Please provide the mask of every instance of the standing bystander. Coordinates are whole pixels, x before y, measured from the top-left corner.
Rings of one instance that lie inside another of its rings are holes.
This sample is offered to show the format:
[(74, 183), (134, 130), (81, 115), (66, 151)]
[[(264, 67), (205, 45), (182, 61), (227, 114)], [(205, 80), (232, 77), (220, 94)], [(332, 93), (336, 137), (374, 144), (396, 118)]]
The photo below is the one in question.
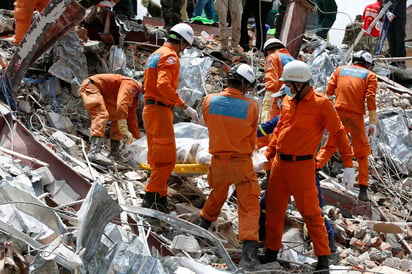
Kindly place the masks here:
[(219, 26), (221, 45), (221, 51), (229, 51), (229, 37), (227, 33), (228, 27), (228, 22), (227, 17), (229, 13), (231, 20), (231, 49), (237, 50), (240, 41), (241, 29), (241, 24), (242, 14), (243, 10), (242, 1), (236, 0), (215, 0), (215, 8), (219, 18)]
[(324, 39), (327, 39), (327, 36), (330, 29), (334, 23), (336, 19), (337, 11), (337, 5), (335, 1), (336, 0), (315, 0), (317, 6), (318, 24), (318, 29), (316, 32), (317, 35)]
[(245, 51), (249, 51), (250, 49), (249, 47), (248, 22), (249, 17), (254, 16), (254, 20), (256, 27), (256, 47), (259, 51), (263, 52), (263, 46), (266, 39), (266, 35), (267, 31), (265, 27), (267, 16), (270, 10), (272, 5), (270, 0), (246, 0), (243, 10), (241, 24), (241, 28), (240, 45)]

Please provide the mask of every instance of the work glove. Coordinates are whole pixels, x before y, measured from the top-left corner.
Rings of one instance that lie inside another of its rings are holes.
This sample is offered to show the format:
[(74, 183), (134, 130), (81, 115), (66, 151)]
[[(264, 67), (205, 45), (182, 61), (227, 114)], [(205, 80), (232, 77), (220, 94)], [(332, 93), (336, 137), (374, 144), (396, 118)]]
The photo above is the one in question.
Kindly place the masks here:
[(374, 124), (369, 124), (368, 128), (367, 133), (369, 137), (374, 137), (376, 133), (376, 125)]
[(147, 0), (141, 0), (141, 4), (146, 8), (148, 8), (150, 3), (149, 2), (151, 1)]
[(348, 190), (352, 189), (355, 184), (355, 175), (354, 168), (350, 167), (351, 168), (344, 168), (344, 171), (342, 181), (344, 185), (345, 185), (347, 190)]
[(131, 144), (133, 141), (133, 136), (128, 129), (127, 122), (127, 120), (125, 119), (121, 119), (116, 122), (118, 122), (118, 126), (119, 130), (123, 137), (126, 141), (126, 144)]
[(265, 165), (268, 160), (267, 159), (262, 153), (256, 152), (256, 153), (253, 157), (253, 161), (254, 171), (257, 172), (262, 171)]
[(393, 19), (397, 16), (393, 15), (395, 14), (389, 11), (387, 11), (385, 15), (386, 15), (386, 16), (390, 23), (391, 21), (392, 23)]
[(200, 120), (198, 115), (196, 111), (196, 110), (189, 106), (187, 108), (182, 111), (189, 117), (193, 119), (191, 120), (198, 124), (200, 124)]

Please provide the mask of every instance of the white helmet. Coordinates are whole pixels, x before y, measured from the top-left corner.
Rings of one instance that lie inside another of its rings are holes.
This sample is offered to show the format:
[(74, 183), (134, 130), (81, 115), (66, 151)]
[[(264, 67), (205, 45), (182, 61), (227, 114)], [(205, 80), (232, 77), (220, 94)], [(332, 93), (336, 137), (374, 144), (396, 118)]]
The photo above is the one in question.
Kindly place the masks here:
[(295, 60), (288, 63), (284, 66), (282, 75), (280, 79), (279, 78), (280, 81), (289, 82), (298, 82), (303, 83), (307, 82), (312, 79), (312, 75), (309, 66), (305, 63), (301, 61), (297, 60)]
[(277, 45), (278, 48), (285, 48), (285, 47), (284, 43), (280, 40), (276, 38), (270, 38), (264, 43), (263, 50), (265, 52), (272, 47), (276, 45)]
[(252, 67), (246, 64), (242, 63), (243, 64), (238, 64), (234, 66), (229, 70), (228, 74), (228, 78), (231, 79), (235, 79), (240, 80), (244, 79), (249, 83), (252, 85), (255, 83), (256, 79), (254, 72)]
[(172, 32), (178, 35), (182, 38), (191, 46), (194, 40), (194, 33), (192, 27), (185, 23), (179, 23), (175, 25), (170, 29), (170, 32)]
[(365, 50), (361, 50), (356, 52), (355, 52), (353, 56), (352, 61), (354, 63), (360, 63), (364, 64), (364, 63), (373, 65), (373, 59), (372, 54)]

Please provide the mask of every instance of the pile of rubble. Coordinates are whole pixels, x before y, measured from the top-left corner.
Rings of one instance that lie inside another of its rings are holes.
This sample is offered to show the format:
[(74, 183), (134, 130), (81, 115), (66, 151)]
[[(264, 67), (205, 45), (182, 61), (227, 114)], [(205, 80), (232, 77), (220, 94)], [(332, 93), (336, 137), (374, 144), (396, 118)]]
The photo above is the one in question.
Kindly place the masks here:
[[(1, 204), (0, 225), (3, 247), (0, 265), (4, 271), (43, 273), (79, 272), (108, 273), (207, 273), (236, 272), (242, 246), (237, 237), (237, 219), (236, 196), (231, 188), (220, 217), (208, 232), (197, 226), (199, 212), (209, 192), (206, 174), (174, 174), (169, 181), (169, 201), (171, 213), (167, 214), (139, 207), (149, 172), (138, 167), (142, 160), (134, 158), (133, 149), (145, 145), (137, 139), (131, 147), (122, 146), (127, 165), (114, 164), (107, 169), (87, 161), (89, 117), (82, 104), (77, 90), (81, 80), (94, 73), (115, 72), (125, 74), (142, 80), (144, 63), (149, 55), (157, 46), (149, 42), (130, 42), (126, 40), (122, 46), (111, 46), (99, 41), (89, 39), (81, 27), (63, 37), (30, 66), (17, 91), (17, 111), (11, 112), (4, 103), (0, 105), (0, 190)], [(356, 190), (347, 191), (339, 182), (342, 165), (336, 156), (320, 174), (324, 177), (321, 183), (325, 204), (324, 208), (334, 227), (338, 251), (330, 270), (390, 273), (412, 272), (411, 194), (412, 179), (412, 92), (382, 75), (380, 79), (377, 97), (379, 117), (377, 137), (372, 140), (370, 202), (357, 201)], [(219, 42), (210, 35), (204, 33), (196, 37), (197, 47), (185, 53), (181, 60), (180, 96), (200, 112), (202, 98), (208, 93), (221, 91), (225, 85), (225, 73), (231, 64), (242, 60), (252, 64), (263, 83), (264, 59), (255, 53), (219, 53)], [(312, 272), (315, 255), (301, 217), (291, 202), (286, 218), (287, 223), (279, 262), (261, 266), (260, 272)], [(312, 52), (302, 54), (314, 71), (315, 87), (322, 91), (331, 72), (336, 66), (343, 53), (340, 48), (326, 46), (320, 42)], [(0, 57), (7, 66), (15, 50), (9, 38), (0, 39)], [(161, 37), (163, 30), (153, 25), (138, 29), (149, 37)], [(177, 110), (175, 116), (178, 125), (191, 125)], [(262, 91), (256, 91), (251, 96), (262, 102)], [(390, 67), (377, 63), (377, 69), (388, 71)], [(132, 23), (118, 21), (123, 27), (133, 28)], [(259, 173), (259, 181), (265, 181), (264, 173)]]

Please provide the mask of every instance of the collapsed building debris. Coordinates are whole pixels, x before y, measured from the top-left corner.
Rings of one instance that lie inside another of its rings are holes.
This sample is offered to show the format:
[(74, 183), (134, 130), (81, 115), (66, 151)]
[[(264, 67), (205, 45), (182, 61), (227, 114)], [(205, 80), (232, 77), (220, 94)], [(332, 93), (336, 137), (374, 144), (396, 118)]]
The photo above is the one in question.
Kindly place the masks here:
[[(115, 17), (116, 26), (122, 26), (123, 32), (118, 35), (121, 47), (88, 40), (98, 33), (90, 32), (80, 40), (74, 31), (59, 39), (53, 48), (39, 56), (33, 51), (27, 66), (28, 73), (23, 75), (17, 68), (24, 70), (14, 58), (16, 49), (5, 41), (0, 51), (5, 61), (12, 66), (13, 77), (17, 82), (9, 83), (16, 95), (17, 109), (12, 113), (5, 104), (0, 105), (0, 186), (1, 210), (0, 229), (2, 233), (5, 269), (24, 272), (60, 273), (61, 268), (71, 272), (114, 273), (219, 273), (236, 272), (240, 254), (240, 243), (237, 238), (237, 219), (236, 196), (232, 188), (221, 214), (209, 232), (197, 226), (200, 210), (209, 191), (204, 170), (198, 173), (175, 173), (169, 180), (169, 198), (172, 202), (171, 215), (140, 207), (149, 172), (138, 167), (145, 162), (145, 142), (143, 138), (128, 146), (122, 146), (124, 155), (130, 165), (125, 168), (115, 165), (107, 169), (89, 162), (85, 156), (89, 120), (77, 92), (81, 80), (94, 73), (118, 71), (142, 80), (145, 60), (164, 35), (162, 28), (123, 21)], [(384, 273), (400, 271), (408, 272), (412, 269), (411, 210), (412, 138), (412, 98), (410, 89), (387, 81), (387, 76), (381, 76), (377, 98), (379, 112), (378, 133), (376, 139), (372, 140), (371, 173), (371, 202), (358, 202), (356, 191), (348, 191), (338, 182), (342, 167), (337, 156), (321, 173), (324, 179), (321, 183), (326, 212), (334, 227), (339, 253), (330, 271), (352, 270)], [(206, 33), (195, 37), (202, 51), (194, 48), (182, 57), (179, 90), (181, 97), (200, 112), (202, 99), (205, 94), (222, 90), (225, 85), (225, 72), (232, 62), (243, 60), (253, 63), (258, 71), (263, 72), (263, 60), (258, 54), (218, 54), (218, 41)], [(260, 272), (313, 272), (313, 249), (302, 220), (292, 203), (288, 211), (280, 262), (260, 266)], [(186, 138), (179, 155), (179, 163), (207, 164), (210, 156), (207, 152), (207, 130), (186, 121), (181, 113), (175, 112), (176, 138)], [(315, 51), (305, 53), (314, 75), (315, 85), (319, 92), (323, 90), (328, 76), (345, 53), (320, 42), (313, 46)], [(127, 40), (139, 31), (147, 39), (140, 42)], [(176, 128), (189, 127), (180, 135)], [(262, 99), (257, 92), (251, 95), (258, 100)], [(259, 172), (259, 179), (264, 181), (264, 175)]]

